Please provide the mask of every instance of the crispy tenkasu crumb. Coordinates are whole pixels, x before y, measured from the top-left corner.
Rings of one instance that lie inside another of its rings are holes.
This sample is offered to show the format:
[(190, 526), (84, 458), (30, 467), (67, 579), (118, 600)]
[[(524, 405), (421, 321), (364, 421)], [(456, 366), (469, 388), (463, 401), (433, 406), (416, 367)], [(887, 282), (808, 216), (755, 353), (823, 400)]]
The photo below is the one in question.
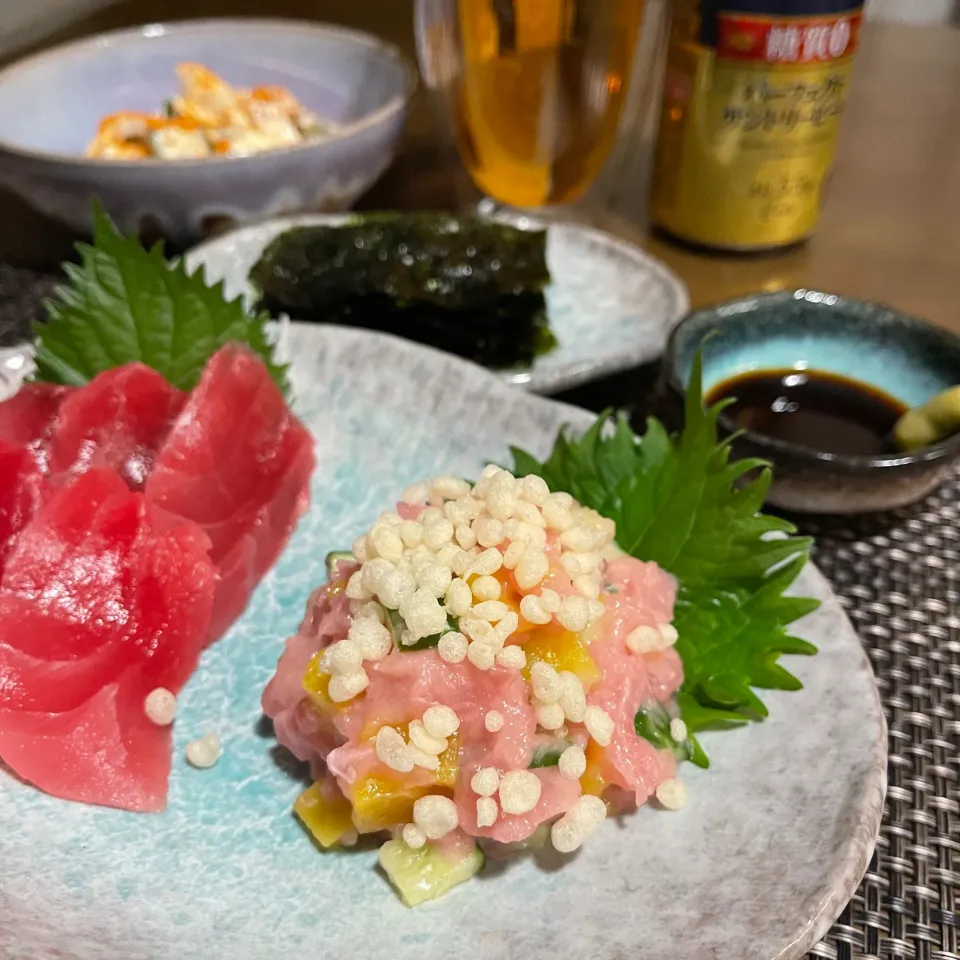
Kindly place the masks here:
[(205, 769), (214, 766), (220, 757), (221, 753), (221, 744), (219, 736), (215, 733), (207, 733), (202, 737), (187, 744), (185, 751), (188, 762), (193, 766), (199, 769)]
[(174, 694), (164, 687), (157, 687), (146, 696), (144, 703), (145, 713), (150, 721), (159, 726), (169, 726), (175, 720), (177, 705), (177, 700)]

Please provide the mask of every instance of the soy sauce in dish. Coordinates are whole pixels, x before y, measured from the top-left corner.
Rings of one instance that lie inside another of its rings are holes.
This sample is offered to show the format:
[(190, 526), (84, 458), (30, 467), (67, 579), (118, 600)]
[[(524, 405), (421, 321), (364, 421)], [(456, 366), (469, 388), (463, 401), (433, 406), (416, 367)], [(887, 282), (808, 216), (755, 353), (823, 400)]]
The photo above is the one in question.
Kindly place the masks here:
[(739, 427), (819, 451), (843, 455), (863, 456), (887, 454), (897, 452), (890, 433), (896, 422), (907, 409), (906, 405), (873, 386), (839, 375), (810, 369), (774, 369), (748, 372), (726, 380), (708, 391), (707, 401), (711, 404), (725, 398), (737, 398), (725, 412)]

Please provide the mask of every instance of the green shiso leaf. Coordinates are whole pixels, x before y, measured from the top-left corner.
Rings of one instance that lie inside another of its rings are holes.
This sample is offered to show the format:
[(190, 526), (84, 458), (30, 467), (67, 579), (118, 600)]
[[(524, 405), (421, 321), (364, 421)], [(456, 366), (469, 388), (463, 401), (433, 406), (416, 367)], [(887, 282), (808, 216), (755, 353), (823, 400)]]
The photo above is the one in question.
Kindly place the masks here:
[(287, 368), (277, 362), (266, 336), (267, 314), (247, 312), (240, 298), (227, 302), (222, 283), (208, 286), (199, 271), (189, 275), (182, 261), (172, 263), (165, 259), (161, 243), (146, 250), (135, 238), (123, 236), (98, 204), (94, 211), (94, 243), (77, 245), (82, 262), (64, 266), (68, 282), (58, 287), (47, 304), (48, 320), (35, 326), (37, 379), (80, 387), (102, 372), (132, 362), (141, 362), (161, 373), (172, 385), (187, 391), (195, 386), (208, 359), (228, 342), (241, 342), (261, 357), (279, 387), (287, 391)]
[[(729, 440), (718, 440), (717, 420), (723, 405), (704, 408), (701, 389), (701, 359), (698, 354), (691, 371), (683, 432), (673, 438), (657, 419), (650, 419), (643, 437), (636, 437), (625, 418), (604, 414), (580, 437), (561, 430), (549, 457), (543, 463), (524, 451), (513, 449), (515, 474), (540, 474), (553, 491), (563, 491), (617, 523), (617, 541), (626, 552), (645, 561), (654, 561), (678, 579), (678, 596), (674, 623), (680, 636), (675, 647), (683, 662), (684, 681), (677, 700), (690, 736), (685, 751), (691, 760), (705, 766), (708, 761), (694, 735), (705, 730), (728, 729), (765, 717), (768, 712), (756, 689), (798, 690), (802, 684), (778, 661), (782, 654), (815, 654), (814, 646), (789, 634), (788, 625), (815, 609), (819, 602), (785, 595), (808, 559), (812, 540), (794, 535), (796, 529), (787, 521), (760, 512), (770, 481), (769, 465), (757, 460), (731, 461)], [(638, 732), (659, 746), (666, 746), (664, 725), (638, 713)]]

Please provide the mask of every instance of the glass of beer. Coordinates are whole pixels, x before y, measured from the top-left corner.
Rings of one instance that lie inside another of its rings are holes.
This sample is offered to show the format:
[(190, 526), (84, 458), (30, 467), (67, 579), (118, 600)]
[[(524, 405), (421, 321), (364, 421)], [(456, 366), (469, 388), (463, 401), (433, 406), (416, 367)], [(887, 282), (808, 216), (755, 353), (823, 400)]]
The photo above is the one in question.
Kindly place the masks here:
[(536, 207), (577, 201), (596, 178), (614, 145), (628, 92), (647, 0), (416, 0), (416, 33), (421, 72), (427, 87), (440, 92), (459, 152), (476, 186), (496, 202), (519, 207)]

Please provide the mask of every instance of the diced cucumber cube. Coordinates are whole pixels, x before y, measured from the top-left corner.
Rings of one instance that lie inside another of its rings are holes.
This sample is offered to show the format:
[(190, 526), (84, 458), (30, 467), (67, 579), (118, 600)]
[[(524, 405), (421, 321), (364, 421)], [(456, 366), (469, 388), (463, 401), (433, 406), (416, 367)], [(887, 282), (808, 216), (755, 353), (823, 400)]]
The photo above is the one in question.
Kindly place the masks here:
[(387, 841), (379, 850), (379, 860), (389, 878), (400, 894), (405, 904), (411, 907), (442, 896), (452, 888), (476, 875), (483, 866), (485, 857), (476, 844), (470, 852), (458, 860), (452, 859), (443, 851), (428, 843), (417, 849), (410, 848), (401, 838)]

